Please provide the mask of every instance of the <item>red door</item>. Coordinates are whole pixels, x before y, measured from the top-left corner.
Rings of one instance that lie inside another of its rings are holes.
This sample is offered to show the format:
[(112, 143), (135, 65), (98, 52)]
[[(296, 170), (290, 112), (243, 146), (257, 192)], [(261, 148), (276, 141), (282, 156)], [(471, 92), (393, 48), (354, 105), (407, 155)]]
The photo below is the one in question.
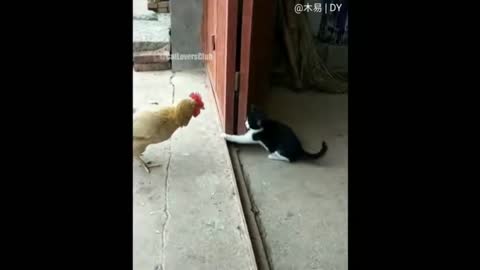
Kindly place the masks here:
[(203, 12), (202, 35), (202, 41), (203, 51), (206, 55), (210, 55), (214, 57), (211, 59), (207, 59), (205, 62), (208, 77), (209, 77), (211, 85), (214, 90), (215, 86), (215, 80), (211, 78), (215, 75), (215, 53), (214, 40), (216, 33), (216, 8), (215, 8), (217, 0), (203, 0), (203, 6), (204, 14)]
[(275, 1), (249, 0), (243, 0), (241, 31), (241, 39), (240, 44), (241, 48), (240, 57), (240, 71), (239, 90), (237, 112), (237, 133), (244, 133), (246, 130), (245, 123), (249, 104), (255, 104), (256, 106), (263, 107), (270, 87), (270, 76), (272, 57), (272, 50), (274, 35), (275, 12), (276, 6)]
[[(202, 27), (202, 42), (204, 53), (213, 55), (213, 59), (206, 61), (206, 67), (211, 87), (214, 93), (219, 114), (225, 133), (245, 133), (245, 124), (247, 109), (250, 104), (263, 105), (269, 85), (270, 66), (274, 27), (275, 1), (259, 0), (203, 0), (204, 8)], [(235, 94), (235, 74), (237, 70), (240, 74), (237, 98)], [(242, 14), (239, 14), (239, 2), (242, 3)], [(239, 33), (237, 26), (242, 27)], [(240, 40), (236, 37), (240, 32)]]
[(204, 0), (204, 12), (202, 30), (202, 38), (203, 50), (207, 55), (211, 54), (214, 58), (206, 61), (207, 74), (214, 94), (219, 115), (225, 132), (230, 133), (234, 133), (235, 81), (235, 68), (237, 36), (238, 0)]

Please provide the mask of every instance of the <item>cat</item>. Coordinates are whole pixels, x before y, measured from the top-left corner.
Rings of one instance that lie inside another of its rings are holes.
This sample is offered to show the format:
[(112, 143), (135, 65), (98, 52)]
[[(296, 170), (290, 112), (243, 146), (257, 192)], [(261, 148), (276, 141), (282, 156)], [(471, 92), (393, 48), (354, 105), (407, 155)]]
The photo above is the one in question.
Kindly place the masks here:
[(295, 162), (301, 160), (315, 160), (324, 156), (328, 149), (327, 145), (325, 141), (322, 142), (322, 149), (317, 153), (312, 154), (304, 150), (299, 140), (292, 129), (286, 125), (277, 121), (268, 118), (265, 113), (253, 107), (247, 115), (247, 120), (245, 124), (247, 129), (246, 133), (242, 135), (231, 135), (223, 133), (221, 135), (225, 140), (233, 143), (244, 144), (259, 144), (265, 148), (270, 153), (267, 158), (274, 160), (289, 162)]

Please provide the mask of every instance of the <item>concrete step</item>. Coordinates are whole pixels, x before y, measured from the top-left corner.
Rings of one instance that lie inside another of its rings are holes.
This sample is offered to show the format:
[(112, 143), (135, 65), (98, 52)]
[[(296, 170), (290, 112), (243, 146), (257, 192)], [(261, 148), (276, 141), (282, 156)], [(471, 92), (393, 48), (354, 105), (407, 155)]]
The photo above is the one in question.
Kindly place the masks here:
[(166, 46), (158, 50), (150, 51), (134, 52), (133, 58), (134, 66), (134, 70), (137, 72), (156, 71), (167, 70), (171, 69), (170, 56), (170, 46), (166, 44)]
[(159, 50), (149, 51), (134, 52), (133, 57), (133, 62), (136, 63), (143, 64), (154, 63), (158, 63), (169, 62), (170, 58), (170, 47), (171, 46), (167, 45)]
[(161, 62), (157, 63), (134, 63), (134, 71), (137, 72), (143, 72), (156, 71), (169, 70), (171, 69), (171, 65), (170, 62)]
[(136, 14), (134, 11), (133, 15), (133, 19), (136, 20), (145, 20), (156, 21), (158, 20), (157, 15), (158, 14), (153, 11), (148, 10), (144, 11), (138, 12)]
[(169, 44), (170, 44), (170, 33), (169, 33), (171, 24), (170, 21), (170, 14), (157, 14), (157, 20), (133, 20), (133, 52), (146, 51), (157, 50)]

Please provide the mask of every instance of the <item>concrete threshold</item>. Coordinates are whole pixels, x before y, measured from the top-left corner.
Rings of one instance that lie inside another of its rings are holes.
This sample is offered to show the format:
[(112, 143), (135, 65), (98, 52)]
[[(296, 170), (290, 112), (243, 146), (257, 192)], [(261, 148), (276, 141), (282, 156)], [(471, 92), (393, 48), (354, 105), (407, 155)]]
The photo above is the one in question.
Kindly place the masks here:
[(229, 151), (238, 188), (245, 216), (251, 239), (257, 265), (259, 270), (269, 270), (273, 269), (271, 259), (266, 245), (265, 232), (261, 223), (261, 219), (259, 217), (259, 211), (250, 193), (246, 178), (241, 161), (239, 157), (239, 148), (234, 146), (229, 146)]

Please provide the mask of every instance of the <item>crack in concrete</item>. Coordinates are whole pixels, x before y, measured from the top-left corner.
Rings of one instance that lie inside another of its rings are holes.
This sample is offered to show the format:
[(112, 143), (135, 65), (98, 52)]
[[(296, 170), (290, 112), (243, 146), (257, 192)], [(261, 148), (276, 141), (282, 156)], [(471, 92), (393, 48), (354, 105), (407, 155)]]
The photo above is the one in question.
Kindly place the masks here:
[(164, 203), (164, 216), (165, 220), (163, 225), (162, 228), (162, 261), (161, 266), (162, 266), (161, 270), (165, 270), (166, 252), (165, 247), (166, 249), (166, 231), (168, 223), (170, 216), (168, 205), (169, 200), (168, 197), (169, 191), (168, 193), (169, 183), (169, 172), (172, 154), (171, 147), (171, 142), (169, 148), (168, 154), (169, 152), (169, 155), (166, 168), (165, 183), (164, 190), (165, 188)]
[(172, 87), (172, 104), (174, 104), (175, 96), (175, 86), (173, 82), (173, 80), (175, 76), (176, 72), (174, 71), (172, 71), (172, 73), (170, 77), (170, 84)]
[[(172, 155), (172, 141), (170, 140), (168, 152), (168, 158), (164, 182), (165, 183), (164, 190), (165, 188), (164, 203), (164, 216), (165, 220), (162, 229), (162, 255), (161, 270), (165, 270), (166, 260), (166, 231), (168, 223), (170, 216), (168, 204), (169, 200), (168, 197), (169, 191), (168, 193), (169, 185), (169, 173)], [(175, 77), (175, 72), (172, 72), (169, 80), (172, 87), (172, 104), (174, 104), (175, 98), (175, 86), (173, 82), (173, 78)]]

